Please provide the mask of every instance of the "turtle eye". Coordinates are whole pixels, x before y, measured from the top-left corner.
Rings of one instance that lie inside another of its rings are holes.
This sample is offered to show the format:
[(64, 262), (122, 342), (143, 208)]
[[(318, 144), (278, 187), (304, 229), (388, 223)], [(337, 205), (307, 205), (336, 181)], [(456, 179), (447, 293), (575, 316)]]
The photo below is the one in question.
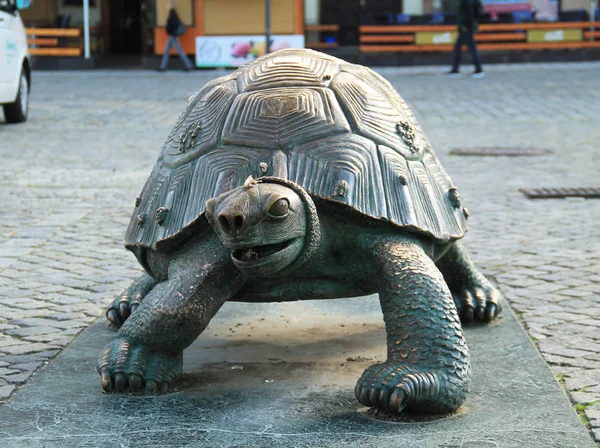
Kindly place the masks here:
[(276, 201), (270, 208), (268, 212), (269, 215), (275, 217), (279, 218), (287, 216), (289, 212), (289, 203), (287, 199), (282, 198)]

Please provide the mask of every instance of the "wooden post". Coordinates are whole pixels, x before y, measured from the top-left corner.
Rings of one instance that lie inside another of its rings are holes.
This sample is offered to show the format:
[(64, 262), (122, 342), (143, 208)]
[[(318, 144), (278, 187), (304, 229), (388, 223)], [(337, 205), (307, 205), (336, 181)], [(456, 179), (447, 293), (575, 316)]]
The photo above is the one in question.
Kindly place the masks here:
[(293, 34), (304, 34), (304, 0), (294, 0), (294, 25)]

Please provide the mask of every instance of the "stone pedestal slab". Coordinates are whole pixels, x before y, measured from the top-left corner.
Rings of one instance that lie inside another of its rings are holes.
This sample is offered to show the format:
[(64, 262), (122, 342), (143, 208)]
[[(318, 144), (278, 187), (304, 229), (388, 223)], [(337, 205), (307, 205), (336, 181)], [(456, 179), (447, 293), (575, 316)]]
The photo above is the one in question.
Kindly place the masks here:
[(89, 328), (0, 409), (0, 446), (5, 448), (22, 447), (239, 447), (369, 447), (470, 448), (507, 447), (548, 448), (553, 447), (594, 448), (593, 443), (557, 382), (509, 310), (505, 310), (500, 321), (487, 327), (466, 328), (466, 337), (471, 351), (474, 378), (472, 390), (465, 405), (454, 415), (431, 418), (414, 412), (394, 422), (382, 415), (374, 416), (355, 400), (353, 390), (356, 380), (368, 365), (385, 359), (385, 334), (377, 297), (370, 296), (350, 299), (280, 304), (226, 304), (203, 334), (184, 354), (184, 377), (173, 393), (154, 397), (103, 394), (95, 367), (97, 355), (114, 334), (102, 318)]

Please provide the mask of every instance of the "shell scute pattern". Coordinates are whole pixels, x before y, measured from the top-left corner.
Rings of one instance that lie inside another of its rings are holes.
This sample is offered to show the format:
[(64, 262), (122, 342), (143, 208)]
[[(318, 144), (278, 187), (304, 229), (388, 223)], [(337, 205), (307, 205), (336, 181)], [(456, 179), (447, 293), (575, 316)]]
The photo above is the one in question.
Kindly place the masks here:
[[(378, 97), (381, 97), (397, 110), (401, 117), (400, 121), (405, 121), (410, 127), (415, 134), (415, 140), (420, 143), (421, 150), (426, 151), (431, 151), (431, 145), (419, 125), (414, 114), (406, 102), (387, 80), (374, 71), (364, 66), (349, 64), (343, 64), (340, 68), (341, 73), (346, 73), (354, 76), (358, 83), (363, 83), (374, 89), (378, 92)], [(400, 123), (396, 122), (394, 128)]]
[(339, 72), (339, 60), (317, 52), (308, 52), (313, 57), (307, 58), (307, 50), (290, 49), (285, 52), (266, 56), (257, 60), (253, 63), (248, 64), (241, 69), (238, 79), (238, 84), (240, 92), (248, 92), (263, 89), (282, 87), (326, 87), (331, 79)]
[(350, 127), (332, 91), (327, 88), (276, 88), (239, 94), (236, 98), (225, 123), (222, 140), (224, 144), (261, 147), (267, 149), (289, 149), (310, 139), (315, 140), (333, 134), (350, 132)]
[(176, 167), (186, 163), (198, 157), (204, 152), (213, 148), (218, 145), (225, 117), (238, 93), (236, 81), (224, 79), (221, 83), (216, 84), (210, 89), (203, 89), (190, 103), (187, 109), (187, 113), (177, 128), (172, 134), (168, 143), (164, 149), (164, 164), (168, 167)]
[[(465, 212), (454, 205), (456, 193), (451, 181), (439, 163), (410, 109), (387, 81), (366, 67), (357, 66), (310, 50), (289, 49), (267, 55), (242, 67), (231, 74), (211, 81), (192, 98), (169, 136), (157, 163), (141, 194), (126, 235), (126, 246), (137, 254), (144, 247), (168, 251), (171, 242), (202, 217), (207, 200), (244, 183), (247, 176), (275, 175), (302, 185), (310, 195), (344, 205), (372, 218), (385, 220), (407, 230), (421, 233), (440, 241), (461, 238), (466, 230)], [(160, 226), (153, 217), (162, 206), (168, 210)]]

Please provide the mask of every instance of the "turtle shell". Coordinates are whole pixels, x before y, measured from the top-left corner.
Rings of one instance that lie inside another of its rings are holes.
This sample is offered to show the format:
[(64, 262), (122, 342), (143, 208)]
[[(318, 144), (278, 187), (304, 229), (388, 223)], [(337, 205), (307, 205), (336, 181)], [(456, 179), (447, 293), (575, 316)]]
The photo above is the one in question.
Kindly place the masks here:
[(156, 164), (139, 197), (126, 236), (126, 246), (137, 254), (144, 248), (168, 252), (187, 231), (205, 223), (203, 216), (206, 200), (243, 184), (247, 177), (277, 176), (299, 184), (312, 196), (341, 204), (376, 220), (385, 220), (400, 228), (420, 233), (440, 242), (461, 238), (466, 230), (466, 210), (462, 208), (457, 191), (436, 157), (410, 109), (389, 83), (370, 69), (310, 50), (288, 49), (270, 54), (247, 64), (230, 74), (211, 81), (192, 97), (167, 139)]

